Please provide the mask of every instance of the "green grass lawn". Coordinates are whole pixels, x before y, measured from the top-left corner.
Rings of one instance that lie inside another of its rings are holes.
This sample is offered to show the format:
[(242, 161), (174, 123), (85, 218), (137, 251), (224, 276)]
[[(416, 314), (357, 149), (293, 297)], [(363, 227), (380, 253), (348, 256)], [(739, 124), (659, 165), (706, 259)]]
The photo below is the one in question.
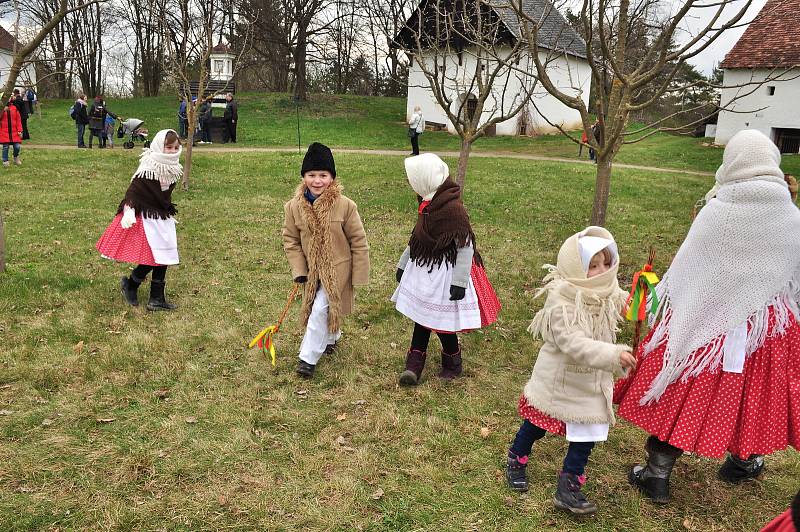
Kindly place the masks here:
[[(236, 96), (240, 106), (239, 145), (247, 147), (289, 147), (297, 145), (297, 121), (299, 113), (301, 143), (304, 147), (314, 141), (320, 141), (333, 147), (410, 150), (405, 123), (406, 98), (383, 98), (312, 94), (309, 101), (296, 109), (290, 95), (275, 93), (246, 93)], [(643, 142), (625, 146), (617, 157), (617, 162), (649, 166), (714, 172), (721, 162), (722, 149), (706, 146), (710, 140), (663, 134), (657, 134)], [(535, 138), (506, 136), (480, 139), (474, 146), (474, 150), (527, 154), (578, 159), (576, 145), (561, 135), (548, 135)], [(125, 117), (134, 117), (144, 120), (152, 132), (168, 127), (176, 129), (178, 101), (176, 96), (107, 101), (110, 110)], [(72, 101), (60, 100), (44, 100), (42, 107), (42, 119), (34, 118), (29, 121), (33, 143), (58, 144), (74, 144), (74, 123), (67, 114)], [(423, 151), (459, 150), (459, 138), (444, 132), (425, 132), (419, 141)], [(786, 172), (800, 174), (800, 156), (784, 156), (784, 167)], [(221, 109), (214, 109), (216, 117)]]
[[(496, 159), (473, 159), (465, 193), (479, 246), (504, 308), (497, 326), (463, 336), (465, 376), (447, 385), (435, 379), (439, 353), (433, 340), (426, 380), (417, 389), (398, 389), (396, 381), (410, 337), (411, 324), (391, 307), (395, 266), (415, 221), (415, 200), (405, 180), (400, 156), (337, 155), (337, 169), (346, 193), (359, 204), (371, 247), (372, 273), (370, 286), (358, 292), (356, 313), (345, 322), (342, 349), (321, 362), (313, 382), (298, 381), (293, 372), (301, 332), (295, 326), (297, 305), (278, 337), (278, 368), (244, 344), (264, 325), (276, 319), (291, 283), (281, 244), (282, 205), (296, 187), (300, 157), (295, 154), (198, 154), (190, 192), (176, 192), (182, 264), (168, 271), (167, 293), (180, 308), (175, 312), (153, 314), (124, 306), (117, 285), (129, 267), (99, 258), (93, 245), (112, 217), (137, 161), (134, 151), (84, 151), (79, 165), (70, 151), (23, 150), (24, 166), (0, 171), (0, 201), (5, 212), (9, 268), (0, 281), (0, 530), (647, 530), (756, 530), (786, 507), (798, 486), (800, 459), (794, 450), (770, 456), (764, 480), (739, 487), (725, 486), (714, 477), (719, 462), (688, 456), (680, 461), (673, 479), (674, 503), (662, 508), (643, 501), (624, 479), (627, 466), (643, 457), (644, 433), (623, 421), (592, 454), (587, 492), (601, 507), (594, 519), (576, 520), (555, 511), (550, 501), (566, 444), (556, 436), (537, 443), (529, 472), (533, 488), (524, 496), (506, 490), (502, 470), (506, 449), (519, 424), (515, 403), (530, 373), (538, 346), (524, 330), (541, 302), (531, 298), (543, 274), (540, 265), (553, 261), (562, 239), (585, 226), (592, 202), (592, 166)], [(623, 283), (644, 260), (650, 243), (657, 247), (656, 270), (664, 271), (689, 226), (691, 205), (708, 187), (708, 178), (618, 170), (607, 224), (620, 243)]]

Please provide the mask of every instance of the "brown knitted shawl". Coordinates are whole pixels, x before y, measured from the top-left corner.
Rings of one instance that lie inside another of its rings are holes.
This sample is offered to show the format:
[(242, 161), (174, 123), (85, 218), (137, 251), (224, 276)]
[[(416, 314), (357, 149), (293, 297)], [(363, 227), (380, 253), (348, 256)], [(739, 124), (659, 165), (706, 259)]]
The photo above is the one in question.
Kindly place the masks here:
[(327, 293), (329, 302), (328, 323), (329, 332), (335, 332), (340, 328), (341, 294), (333, 259), (330, 224), (331, 212), (341, 196), (341, 186), (335, 181), (311, 204), (304, 197), (305, 186), (301, 183), (296, 192), (295, 199), (300, 204), (302, 214), (311, 235), (311, 240), (306, 257), (308, 268), (307, 280), (304, 286), (303, 300), (301, 314), (301, 324), (306, 325), (312, 309), (316, 294), (318, 283), (322, 284)]
[(482, 261), (475, 244), (475, 237), (470, 224), (469, 218), (461, 198), (461, 188), (448, 177), (440, 187), (428, 205), (422, 208), (409, 242), (411, 259), (421, 266), (430, 266), (431, 270), (440, 266), (443, 262), (451, 267), (455, 265), (458, 248), (464, 247), (471, 243), (474, 249), (474, 261), (480, 265)]
[(168, 219), (170, 217), (175, 215), (177, 211), (175, 206), (171, 201), (171, 194), (175, 186), (174, 182), (166, 191), (161, 191), (161, 186), (159, 181), (154, 179), (140, 178), (133, 178), (127, 190), (124, 198), (121, 202), (118, 208), (117, 214), (123, 212), (124, 205), (128, 205), (136, 211), (136, 214), (148, 218)]

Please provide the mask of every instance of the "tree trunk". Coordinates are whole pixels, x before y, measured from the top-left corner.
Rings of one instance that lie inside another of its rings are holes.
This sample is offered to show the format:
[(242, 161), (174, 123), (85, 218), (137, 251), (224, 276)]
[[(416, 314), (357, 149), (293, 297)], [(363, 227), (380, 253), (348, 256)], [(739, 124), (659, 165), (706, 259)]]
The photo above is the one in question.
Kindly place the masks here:
[(0, 273), (5, 271), (5, 250), (4, 227), (4, 223), (2, 213), (2, 209), (0, 209)]
[[(187, 105), (187, 112), (188, 126), (186, 146), (182, 180), (182, 191), (189, 191), (189, 177), (191, 173), (192, 165), (192, 161), (193, 145), (196, 121), (197, 119), (195, 105), (191, 103), (191, 94), (188, 95), (190, 101)], [(203, 90), (198, 90), (198, 103), (202, 98)], [(201, 77), (200, 89), (204, 88)]]
[(465, 179), (469, 157), (473, 140), (467, 140), (462, 138), (456, 174), (456, 182), (463, 190), (465, 183)]
[(306, 58), (307, 36), (305, 27), (301, 27), (298, 33), (295, 55), (295, 76), (294, 99), (299, 102), (307, 101), (306, 72)]
[(606, 156), (602, 158), (598, 153), (595, 193), (591, 217), (591, 225), (604, 226), (606, 218), (610, 188), (612, 164), (612, 159)]

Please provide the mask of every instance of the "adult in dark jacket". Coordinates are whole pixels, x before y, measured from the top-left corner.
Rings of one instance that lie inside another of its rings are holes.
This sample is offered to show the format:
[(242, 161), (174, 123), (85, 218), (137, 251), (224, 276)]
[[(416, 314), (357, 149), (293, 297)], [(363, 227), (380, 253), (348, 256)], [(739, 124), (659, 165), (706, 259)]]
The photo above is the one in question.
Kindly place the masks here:
[(77, 134), (77, 148), (87, 148), (84, 139), (85, 128), (89, 123), (88, 108), (85, 94), (80, 94), (74, 105), (74, 119), (76, 124)]
[(22, 140), (26, 140), (30, 138), (27, 126), (27, 120), (29, 115), (27, 105), (21, 94), (19, 89), (14, 89), (13, 103), (19, 114), (22, 126)]
[(9, 167), (8, 155), (9, 147), (13, 145), (13, 150), (14, 162), (17, 166), (22, 164), (20, 158), (22, 126), (21, 119), (15, 103), (13, 96), (0, 113), (0, 144), (2, 144), (2, 158), (4, 167)]
[(99, 148), (106, 148), (106, 140), (103, 134), (105, 126), (106, 115), (109, 115), (116, 119), (120, 117), (108, 110), (102, 96), (99, 95), (94, 97), (94, 101), (89, 111), (89, 126), (90, 130), (89, 143), (89, 148), (92, 148), (93, 137), (98, 137)]
[(202, 136), (201, 143), (212, 143), (211, 139), (210, 130), (213, 109), (212, 106), (212, 97), (207, 97), (200, 106), (199, 111), (199, 120)]
[(225, 128), (223, 140), (223, 143), (231, 142), (236, 143), (236, 130), (238, 119), (238, 104), (233, 99), (232, 93), (227, 93), (226, 98), (227, 102), (223, 117), (225, 124)]

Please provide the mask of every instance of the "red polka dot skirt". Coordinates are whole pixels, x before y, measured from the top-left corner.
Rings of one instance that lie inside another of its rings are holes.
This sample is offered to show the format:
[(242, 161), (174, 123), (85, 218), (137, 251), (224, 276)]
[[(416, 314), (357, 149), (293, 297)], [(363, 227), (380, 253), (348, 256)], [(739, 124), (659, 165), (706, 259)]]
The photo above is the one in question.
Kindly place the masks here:
[(768, 336), (762, 347), (746, 358), (742, 374), (723, 372), (721, 367), (713, 371), (707, 371), (684, 382), (679, 380), (669, 385), (657, 402), (642, 407), (639, 402), (661, 369), (665, 345), (642, 358), (636, 372), (616, 384), (614, 401), (619, 404), (619, 416), (642, 428), (659, 439), (686, 451), (713, 458), (720, 458), (728, 451), (737, 456), (745, 458), (752, 454), (767, 454), (784, 449), (789, 445), (800, 450), (800, 326), (793, 319), (791, 325), (783, 336)]
[(141, 217), (136, 217), (137, 222), (130, 229), (123, 229), (120, 224), (123, 213), (119, 213), (114, 219), (102, 235), (96, 244), (96, 248), (103, 257), (119, 261), (153, 266), (157, 266), (150, 246), (147, 240)]
[(524, 395), (522, 395), (519, 401), (518, 408), (519, 413), (522, 417), (538, 427), (548, 432), (566, 437), (566, 425), (564, 422), (549, 416), (543, 413), (534, 407), (529, 405)]
[(479, 308), (482, 327), (495, 323), (499, 312), (501, 308), (501, 304), (487, 276), (484, 268), (478, 265), (473, 262), (470, 274), (473, 285), (475, 289)]

